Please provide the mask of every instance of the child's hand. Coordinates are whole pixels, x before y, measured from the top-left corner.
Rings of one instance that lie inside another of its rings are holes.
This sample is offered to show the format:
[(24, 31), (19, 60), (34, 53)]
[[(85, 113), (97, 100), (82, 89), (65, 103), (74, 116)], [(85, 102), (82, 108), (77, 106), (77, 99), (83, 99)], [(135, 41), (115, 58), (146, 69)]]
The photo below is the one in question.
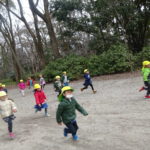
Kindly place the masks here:
[(11, 110), (15, 113), (17, 112), (17, 109), (15, 109)]
[(41, 104), (38, 104), (39, 107), (41, 107)]
[(61, 122), (59, 123), (58, 124), (58, 125), (62, 125), (62, 122)]

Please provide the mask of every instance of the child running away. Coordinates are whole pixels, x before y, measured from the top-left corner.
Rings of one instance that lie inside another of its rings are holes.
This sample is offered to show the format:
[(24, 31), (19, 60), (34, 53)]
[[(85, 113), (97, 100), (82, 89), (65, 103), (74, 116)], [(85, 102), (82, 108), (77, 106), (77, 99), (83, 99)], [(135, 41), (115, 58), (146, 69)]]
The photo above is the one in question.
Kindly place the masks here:
[(88, 69), (85, 69), (84, 71), (84, 75), (85, 81), (83, 85), (85, 86), (82, 88), (81, 87), (81, 91), (82, 91), (88, 88), (88, 86), (92, 86), (91, 87), (94, 94), (98, 91), (95, 91), (93, 86), (92, 82)]
[(41, 89), (45, 89), (44, 88), (46, 84), (45, 80), (42, 75), (38, 76), (40, 77), (40, 81)]
[(48, 104), (46, 102), (46, 97), (44, 92), (43, 91), (42, 89), (41, 91), (41, 86), (39, 84), (35, 84), (34, 87), (34, 94), (36, 102), (35, 109), (37, 110), (34, 112), (42, 111), (40, 110), (45, 109), (45, 115), (46, 117), (51, 116), (48, 114), (48, 110), (47, 110), (48, 108)]
[(61, 80), (63, 86), (69, 86), (69, 80), (67, 74), (67, 72), (63, 72), (63, 74)]
[(150, 98), (150, 61), (144, 61), (143, 64), (142, 72), (144, 83), (144, 87), (143, 87), (138, 91), (147, 90), (146, 96), (143, 98)]
[(19, 85), (18, 83), (18, 86), (23, 97), (24, 95), (25, 97), (25, 91), (26, 85), (21, 78)]
[(17, 117), (13, 116), (15, 115), (13, 114), (17, 112), (17, 108), (15, 104), (12, 100), (8, 99), (7, 96), (6, 92), (2, 91), (0, 91), (0, 114), (3, 120), (7, 123), (8, 123), (8, 128), (9, 136), (12, 140), (15, 136), (13, 132), (13, 123), (12, 121)]
[(60, 79), (61, 77), (60, 76), (56, 76), (55, 79), (54, 86), (56, 94), (57, 92), (57, 98), (61, 93), (62, 85)]
[(66, 128), (64, 128), (64, 136), (67, 137), (69, 133), (72, 134), (73, 140), (77, 141), (78, 139), (77, 133), (78, 127), (76, 119), (76, 114), (75, 110), (77, 109), (80, 112), (85, 116), (89, 114), (78, 104), (78, 103), (73, 96), (73, 90), (70, 86), (66, 86), (62, 88), (62, 91), (60, 96), (59, 97), (60, 103), (57, 110), (56, 117), (57, 123), (60, 125), (62, 125), (62, 121), (66, 126)]

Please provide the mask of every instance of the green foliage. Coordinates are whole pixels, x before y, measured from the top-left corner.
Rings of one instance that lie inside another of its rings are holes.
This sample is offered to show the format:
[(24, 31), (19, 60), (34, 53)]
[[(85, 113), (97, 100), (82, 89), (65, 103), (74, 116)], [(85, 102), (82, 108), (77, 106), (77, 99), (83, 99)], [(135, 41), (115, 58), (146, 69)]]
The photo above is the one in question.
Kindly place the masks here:
[(143, 50), (144, 51), (142, 51), (136, 55), (135, 63), (136, 67), (136, 68), (141, 67), (143, 61), (148, 60), (150, 61), (150, 47), (144, 47)]
[(61, 75), (63, 71), (67, 71), (68, 75), (71, 79), (76, 79), (80, 78), (83, 74), (83, 70), (87, 67), (90, 71), (92, 76), (94, 76), (106, 74), (110, 74), (124, 72), (132, 70), (132, 69), (134, 65), (134, 58), (132, 54), (128, 52), (128, 50), (122, 45), (113, 45), (108, 51), (104, 52), (100, 55), (93, 55), (86, 57), (74, 55), (70, 55), (66, 57), (58, 59), (55, 61), (49, 63), (47, 67), (43, 70), (44, 77), (45, 77), (47, 81), (52, 81), (56, 75)]

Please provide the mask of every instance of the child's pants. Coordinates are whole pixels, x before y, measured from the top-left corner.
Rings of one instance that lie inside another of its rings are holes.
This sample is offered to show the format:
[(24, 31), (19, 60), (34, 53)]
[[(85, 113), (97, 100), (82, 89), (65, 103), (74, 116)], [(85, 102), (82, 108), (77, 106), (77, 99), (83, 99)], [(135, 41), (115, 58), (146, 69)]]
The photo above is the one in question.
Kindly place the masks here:
[(145, 88), (143, 89), (147, 90), (147, 94), (145, 95), (149, 96), (150, 94), (150, 83), (147, 82), (149, 81), (144, 81)]
[(86, 85), (85, 86), (83, 89), (83, 90), (88, 88), (88, 86), (92, 86), (91, 87), (94, 92), (94, 88), (91, 82), (90, 84)]
[(22, 88), (20, 91), (23, 97), (25, 94), (25, 92)]
[(11, 115), (11, 116), (3, 118), (3, 119), (7, 124), (8, 122), (8, 130), (11, 134), (12, 131), (13, 125), (12, 119), (13, 121), (16, 117), (13, 115)]
[(73, 137), (75, 135), (76, 135), (78, 128), (78, 126), (76, 120), (72, 121), (71, 122), (66, 124), (67, 128), (65, 128), (65, 132), (67, 133), (71, 133)]

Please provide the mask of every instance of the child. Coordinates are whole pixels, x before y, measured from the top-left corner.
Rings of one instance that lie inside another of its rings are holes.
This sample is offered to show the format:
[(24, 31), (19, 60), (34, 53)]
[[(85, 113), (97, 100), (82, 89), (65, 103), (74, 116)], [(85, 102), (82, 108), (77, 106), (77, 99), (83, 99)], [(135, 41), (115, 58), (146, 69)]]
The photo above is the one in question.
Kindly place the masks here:
[(68, 133), (71, 133), (74, 141), (78, 140), (77, 132), (78, 128), (77, 122), (76, 119), (76, 113), (75, 111), (76, 109), (84, 115), (88, 115), (88, 114), (78, 103), (73, 96), (73, 89), (71, 87), (67, 86), (66, 86), (62, 88), (62, 91), (60, 97), (60, 101), (61, 101), (58, 107), (56, 115), (56, 119), (58, 124), (61, 125), (62, 125), (62, 121), (66, 126), (68, 128), (64, 128), (64, 136), (67, 137)]
[(2, 83), (0, 83), (0, 91), (2, 91), (3, 90), (2, 85)]
[(63, 74), (61, 80), (63, 86), (69, 86), (69, 82), (68, 77), (66, 72), (63, 72)]
[(143, 98), (150, 98), (149, 94), (150, 96), (150, 62), (148, 61), (144, 61), (143, 64), (142, 72), (144, 83), (145, 86), (140, 89), (139, 91), (146, 90), (147, 90), (147, 93), (145, 97)]
[(56, 75), (54, 84), (55, 92), (59, 93), (57, 95), (58, 97), (61, 93), (62, 85), (60, 80), (60, 76), (57, 76)]
[(41, 74), (40, 77), (40, 81), (41, 89), (44, 89), (46, 83), (45, 80)]
[(30, 90), (33, 86), (34, 84), (34, 83), (33, 79), (30, 78), (32, 77), (28, 77), (27, 83), (27, 87), (28, 85)]
[(2, 91), (0, 91), (0, 114), (3, 120), (7, 123), (8, 123), (8, 127), (9, 135), (10, 138), (14, 138), (15, 137), (13, 131), (13, 122), (12, 122), (16, 117), (14, 115), (15, 112), (17, 112), (17, 109), (15, 103), (11, 101), (11, 100), (7, 98), (7, 96), (6, 92)]
[(48, 104), (46, 102), (46, 98), (45, 93), (41, 90), (41, 86), (39, 84), (35, 84), (34, 87), (34, 94), (36, 102), (35, 109), (37, 110), (35, 112), (41, 111), (44, 107), (45, 111), (45, 116), (48, 117), (49, 115), (47, 110), (48, 108)]
[(88, 69), (85, 69), (84, 71), (84, 75), (85, 81), (83, 85), (84, 85), (84, 88), (81, 88), (81, 91), (83, 91), (83, 90), (88, 88), (88, 86), (91, 86), (92, 89), (94, 94), (98, 91), (95, 91), (92, 83), (90, 75)]
[(21, 78), (19, 85), (18, 83), (18, 86), (23, 97), (24, 95), (25, 97), (25, 91), (26, 85)]
[(6, 91), (4, 92), (8, 93), (8, 91), (5, 85), (3, 83), (2, 88), (3, 88), (2, 91)]

